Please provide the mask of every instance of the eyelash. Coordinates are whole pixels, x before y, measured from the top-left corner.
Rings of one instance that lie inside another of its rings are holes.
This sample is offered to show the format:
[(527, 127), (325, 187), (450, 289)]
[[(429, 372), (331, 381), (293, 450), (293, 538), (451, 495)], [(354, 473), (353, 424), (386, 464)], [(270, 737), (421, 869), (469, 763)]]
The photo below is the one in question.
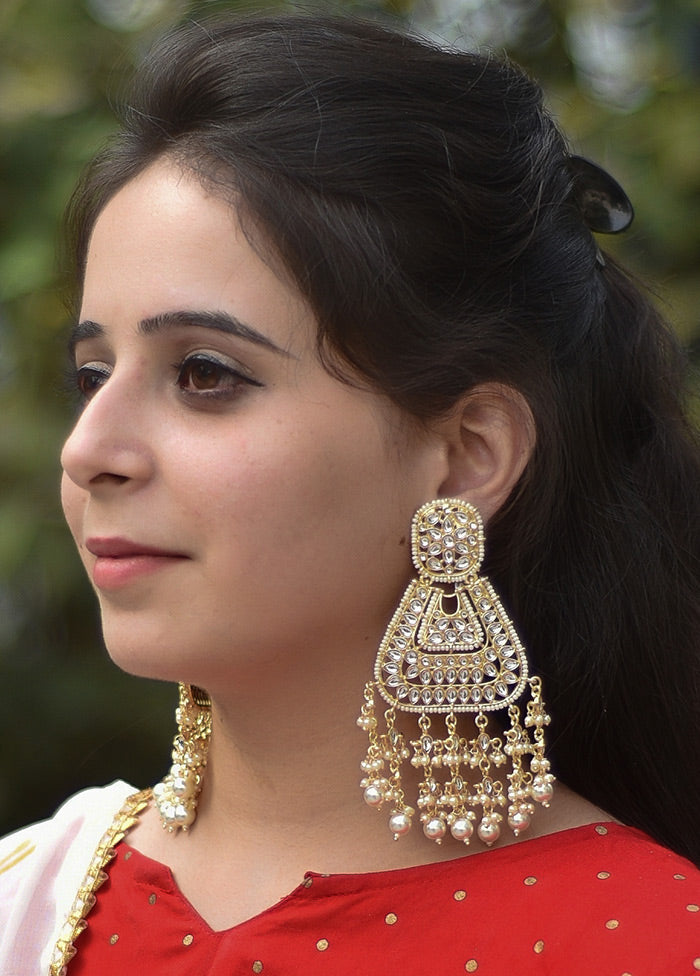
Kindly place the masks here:
[[(222, 400), (231, 400), (239, 394), (243, 384), (260, 388), (262, 384), (210, 354), (197, 353), (187, 356), (184, 360), (172, 364), (172, 368), (176, 375), (176, 383), (183, 395), (189, 399), (201, 401)], [(84, 404), (90, 401), (109, 378), (112, 370), (101, 364), (87, 362), (84, 366), (72, 368), (72, 378), (73, 388), (77, 390), (80, 401)], [(188, 382), (192, 382), (192, 373), (198, 367), (205, 373), (198, 378), (206, 381), (213, 380), (216, 386), (187, 389)]]

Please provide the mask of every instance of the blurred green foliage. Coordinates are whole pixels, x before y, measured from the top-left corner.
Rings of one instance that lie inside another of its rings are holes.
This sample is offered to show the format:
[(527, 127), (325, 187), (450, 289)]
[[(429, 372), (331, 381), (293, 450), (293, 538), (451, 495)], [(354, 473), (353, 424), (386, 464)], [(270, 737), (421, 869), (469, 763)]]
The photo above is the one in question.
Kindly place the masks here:
[[(61, 270), (55, 258), (61, 213), (80, 168), (114, 127), (109, 101), (156, 34), (181, 18), (226, 9), (294, 8), (283, 3), (188, 2), (184, 0), (5, 0), (0, 7), (0, 627), (0, 831), (49, 814), (62, 799), (80, 787), (120, 776), (140, 785), (159, 779), (168, 764), (174, 689), (124, 676), (108, 662), (101, 644), (95, 606), (63, 522), (58, 501), (60, 443), (71, 422), (71, 402), (63, 387), (65, 313)], [(505, 50), (542, 80), (552, 109), (571, 136), (575, 150), (604, 163), (624, 184), (638, 211), (633, 230), (608, 245), (659, 289), (683, 340), (697, 354), (700, 341), (700, 0), (673, 0), (655, 5), (649, 0), (432, 0), (387, 0), (383, 2), (315, 3), (315, 8), (351, 11), (408, 24), (464, 45)]]

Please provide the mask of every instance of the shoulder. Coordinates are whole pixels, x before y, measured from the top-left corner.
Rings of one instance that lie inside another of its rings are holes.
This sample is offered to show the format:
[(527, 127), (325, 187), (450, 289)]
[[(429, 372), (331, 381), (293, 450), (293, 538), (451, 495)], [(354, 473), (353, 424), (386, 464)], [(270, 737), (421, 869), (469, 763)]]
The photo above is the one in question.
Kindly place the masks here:
[(634, 828), (601, 822), (543, 838), (539, 852), (536, 843), (530, 855), (531, 872), (521, 880), (522, 906), (526, 912), (533, 910), (543, 931), (534, 933), (533, 941), (549, 950), (558, 943), (577, 960), (570, 976), (588, 971), (630, 972), (644, 976), (665, 976), (668, 972), (691, 973), (700, 966), (700, 871), (694, 864)]
[[(641, 831), (620, 825), (608, 823), (591, 825), (566, 832), (552, 840), (551, 856), (538, 857), (532, 872), (537, 881), (525, 892), (525, 902), (536, 909), (546, 906), (547, 935), (538, 936), (549, 948), (559, 939), (574, 954), (581, 972), (585, 971), (584, 961), (593, 971), (617, 973), (629, 972), (641, 976), (665, 976), (669, 973), (691, 973), (700, 969), (700, 870), (690, 861), (661, 845)], [(574, 967), (569, 976), (578, 976), (579, 969)]]
[[(509, 865), (503, 864), (515, 884), (519, 882), (527, 900), (535, 898), (558, 916), (565, 915), (562, 906), (567, 903), (576, 908), (569, 926), (573, 933), (577, 928), (601, 926), (609, 931), (624, 926), (628, 931), (639, 930), (640, 934), (652, 923), (656, 929), (664, 919), (676, 933), (686, 929), (699, 933), (698, 903), (700, 899), (700, 870), (690, 861), (661, 845), (638, 829), (612, 823), (596, 823), (565, 831), (524, 844), (520, 850), (513, 846)], [(700, 943), (695, 954), (700, 955)]]
[[(558, 851), (558, 861), (563, 877), (569, 881), (575, 878), (584, 881), (613, 881), (622, 888), (634, 882), (647, 886), (647, 891), (652, 893), (652, 898), (640, 900), (640, 906), (653, 900), (655, 913), (659, 911), (660, 891), (673, 892), (692, 891), (695, 896), (700, 895), (700, 869), (684, 857), (665, 847), (641, 831), (634, 828), (612, 823), (598, 823), (564, 832), (552, 838), (553, 849)], [(635, 894), (630, 888), (629, 895)]]
[[(375, 916), (381, 921), (389, 911), (417, 934), (412, 950), (417, 959), (423, 945), (421, 931), (429, 930), (444, 943), (447, 961), (459, 972), (468, 962), (478, 971), (530, 974), (565, 973), (569, 976), (620, 976), (621, 972), (644, 976), (692, 973), (700, 969), (700, 871), (688, 860), (663, 847), (638, 830), (599, 822), (430, 866), (390, 878)], [(435, 906), (426, 927), (426, 905)], [(413, 973), (408, 960), (402, 972)]]
[(49, 942), (68, 911), (96, 846), (126, 798), (136, 790), (120, 780), (106, 787), (88, 789), (73, 796), (63, 804), (52, 818), (26, 827), (0, 840), (0, 929), (3, 933), (0, 949), (0, 971), (5, 976), (32, 974), (40, 971)]

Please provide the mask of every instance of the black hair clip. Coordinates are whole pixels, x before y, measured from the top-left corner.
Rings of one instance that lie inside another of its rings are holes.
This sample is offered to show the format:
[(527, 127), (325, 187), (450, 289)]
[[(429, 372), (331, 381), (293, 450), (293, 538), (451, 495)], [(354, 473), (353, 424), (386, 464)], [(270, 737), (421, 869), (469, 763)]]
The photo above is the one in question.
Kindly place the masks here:
[[(603, 168), (583, 157), (573, 155), (568, 158), (567, 167), (573, 179), (571, 197), (582, 217), (585, 224), (593, 233), (616, 234), (628, 229), (634, 218), (634, 209), (627, 195), (618, 182)], [(597, 258), (598, 263), (604, 266), (605, 262), (602, 252), (598, 251)]]

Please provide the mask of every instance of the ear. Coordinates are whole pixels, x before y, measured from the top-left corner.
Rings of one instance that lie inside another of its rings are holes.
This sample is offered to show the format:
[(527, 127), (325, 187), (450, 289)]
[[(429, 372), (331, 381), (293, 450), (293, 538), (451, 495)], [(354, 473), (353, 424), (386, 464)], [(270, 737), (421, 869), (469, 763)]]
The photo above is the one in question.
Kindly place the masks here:
[(478, 507), (485, 521), (489, 520), (504, 503), (521, 476), (532, 454), (536, 437), (534, 420), (528, 403), (519, 392), (505, 385), (494, 383), (485, 383), (471, 390), (438, 424), (447, 449), (448, 474), (438, 489), (440, 497), (461, 497)]

